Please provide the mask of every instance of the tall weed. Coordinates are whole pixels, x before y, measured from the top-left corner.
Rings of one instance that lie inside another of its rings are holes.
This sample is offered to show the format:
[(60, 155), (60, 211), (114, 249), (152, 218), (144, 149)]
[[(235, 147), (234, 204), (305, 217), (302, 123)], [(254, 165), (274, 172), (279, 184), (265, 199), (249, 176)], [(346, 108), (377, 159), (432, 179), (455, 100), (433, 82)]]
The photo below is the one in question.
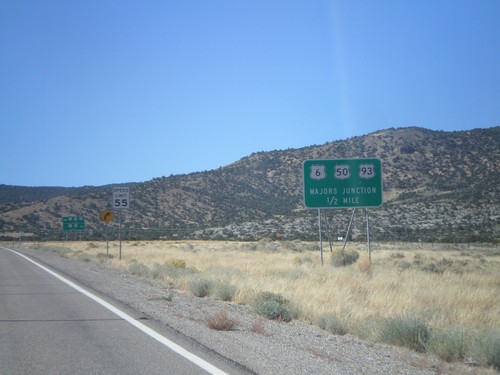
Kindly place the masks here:
[(474, 362), (478, 363), (483, 366), (487, 367), (491, 367), (497, 370), (500, 370), (500, 331), (496, 330), (485, 332), (477, 333), (473, 343), (472, 353), (471, 356)]
[(427, 324), (421, 320), (411, 316), (401, 316), (387, 319), (382, 325), (380, 334), (381, 336), (381, 341), (389, 344), (407, 347), (419, 352), (425, 352), (427, 343), (431, 336), (431, 331)]
[(426, 346), (427, 352), (431, 353), (448, 362), (456, 362), (465, 360), (469, 348), (468, 335), (464, 330), (456, 328), (450, 328), (433, 333)]

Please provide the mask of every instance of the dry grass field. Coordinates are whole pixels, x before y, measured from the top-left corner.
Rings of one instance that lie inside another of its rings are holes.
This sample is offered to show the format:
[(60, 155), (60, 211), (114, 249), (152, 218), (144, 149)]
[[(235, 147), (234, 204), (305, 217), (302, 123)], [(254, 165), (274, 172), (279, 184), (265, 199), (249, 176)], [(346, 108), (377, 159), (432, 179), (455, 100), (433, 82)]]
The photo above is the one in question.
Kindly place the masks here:
[[(368, 260), (365, 243), (348, 243), (347, 250), (357, 250), (360, 256), (356, 263), (341, 267), (332, 266), (329, 244), (324, 244), (324, 265), (321, 265), (318, 243), (264, 240), (256, 242), (177, 241), (124, 242), (122, 246), (122, 260), (118, 259), (119, 243), (110, 242), (108, 256), (105, 242), (84, 242), (46, 243), (34, 246), (43, 249), (60, 249), (63, 255), (87, 261), (96, 261), (143, 276), (194, 295), (252, 305), (260, 292), (271, 292), (281, 296), (293, 307), (295, 318), (311, 322), (339, 334), (350, 333), (369, 340), (381, 340), (381, 328), (387, 320), (404, 317), (422, 322), (433, 332), (461, 332), (461, 337), (480, 337), (494, 332), (494, 350), (499, 351), (500, 303), (500, 247), (493, 245), (471, 245), (380, 243), (372, 244), (372, 263)], [(334, 253), (341, 249), (341, 243), (334, 243)]]

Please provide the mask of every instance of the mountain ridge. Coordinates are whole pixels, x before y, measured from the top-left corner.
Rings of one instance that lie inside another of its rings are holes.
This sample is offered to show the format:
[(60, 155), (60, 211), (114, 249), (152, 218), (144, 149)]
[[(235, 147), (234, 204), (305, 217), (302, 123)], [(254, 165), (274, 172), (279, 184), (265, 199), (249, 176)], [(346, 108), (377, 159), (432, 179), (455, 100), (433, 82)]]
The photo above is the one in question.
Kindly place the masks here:
[[(168, 238), (255, 239), (272, 236), (279, 231), (282, 239), (305, 239), (317, 237), (317, 217), (304, 207), (302, 200), (303, 188), (302, 163), (309, 159), (359, 158), (376, 157), (382, 159), (384, 172), (384, 204), (381, 208), (369, 210), (374, 222), (374, 236), (380, 239), (398, 240), (405, 239), (438, 240), (472, 238), (495, 238), (499, 232), (499, 218), (500, 126), (452, 132), (438, 131), (417, 127), (383, 129), (369, 134), (300, 148), (253, 153), (223, 167), (208, 171), (154, 178), (148, 181), (128, 184), (131, 188), (131, 209), (124, 213), (124, 226), (129, 238)], [(43, 187), (24, 188), (0, 185), (0, 232), (32, 232), (38, 237), (62, 237), (61, 217), (72, 215), (85, 216), (87, 229), (92, 229), (93, 237), (102, 238), (103, 224), (97, 216), (111, 204), (111, 187), (125, 184), (114, 184), (97, 187), (65, 188), (42, 194)], [(343, 233), (350, 210), (324, 211), (335, 233)], [(354, 237), (363, 238), (363, 230), (354, 230)], [(17, 195), (18, 200), (6, 198)]]

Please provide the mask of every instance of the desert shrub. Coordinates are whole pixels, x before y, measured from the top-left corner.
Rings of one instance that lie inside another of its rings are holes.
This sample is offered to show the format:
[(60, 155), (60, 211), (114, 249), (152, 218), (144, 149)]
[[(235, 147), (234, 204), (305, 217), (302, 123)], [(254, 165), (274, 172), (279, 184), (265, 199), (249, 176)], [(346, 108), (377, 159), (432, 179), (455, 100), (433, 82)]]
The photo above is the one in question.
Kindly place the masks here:
[(467, 354), (467, 336), (466, 331), (454, 328), (449, 329), (434, 333), (427, 343), (426, 351), (433, 354), (446, 361), (450, 362), (461, 361), (465, 359)]
[(183, 259), (173, 259), (166, 264), (170, 265), (175, 268), (186, 268), (187, 265), (185, 260)]
[(92, 257), (90, 255), (82, 252), (78, 252), (77, 257), (77, 259), (86, 262), (90, 262)]
[(400, 252), (398, 253), (394, 253), (390, 254), (390, 257), (394, 259), (400, 259), (405, 258), (405, 257), (404, 253)]
[(199, 278), (201, 279), (196, 279), (191, 281), (189, 284), (189, 289), (192, 294), (198, 297), (206, 297), (212, 294), (212, 293), (214, 289), (214, 281), (209, 279)]
[(191, 243), (186, 243), (182, 244), (182, 249), (184, 250), (191, 251), (195, 252), (194, 245)]
[(477, 334), (472, 346), (471, 353), (474, 361), (485, 367), (491, 367), (497, 370), (500, 370), (500, 331), (493, 330), (488, 332), (482, 332)]
[(163, 279), (164, 277), (163, 267), (159, 264), (158, 263), (154, 263), (152, 268), (150, 270), (150, 276), (154, 279)]
[(331, 253), (331, 264), (336, 267), (341, 267), (350, 265), (354, 263), (358, 260), (359, 256), (359, 252), (352, 250), (337, 250)]
[(486, 342), (485, 349), (486, 365), (492, 367), (497, 370), (500, 370), (500, 332), (493, 332), (485, 337)]
[(99, 253), (96, 255), (96, 259), (101, 262), (105, 261), (106, 260), (114, 258), (115, 257), (111, 254), (107, 253)]
[(232, 331), (238, 326), (239, 322), (238, 320), (231, 317), (224, 310), (208, 317), (204, 320), (209, 328), (222, 331)]
[(164, 296), (162, 296), (158, 299), (161, 301), (168, 302), (172, 302), (173, 300), (173, 294), (171, 293)]
[(405, 270), (411, 267), (411, 263), (407, 261), (402, 261), (399, 263), (399, 267), (401, 270)]
[(433, 262), (430, 262), (422, 266), (421, 270), (427, 272), (440, 274), (444, 272), (444, 269)]
[(305, 274), (304, 270), (299, 268), (295, 268), (295, 269), (288, 270), (285, 275), (288, 278), (292, 280), (297, 280), (301, 278)]
[(313, 260), (311, 256), (303, 256), (305, 257), (299, 256), (295, 256), (292, 261), (293, 264), (299, 266), (305, 264), (312, 264), (313, 262)]
[(72, 251), (69, 249), (64, 247), (54, 246), (41, 246), (39, 249), (39, 250), (52, 252), (62, 257), (65, 257), (69, 255)]
[(255, 299), (253, 305), (254, 308), (257, 313), (271, 320), (278, 320), (288, 322), (297, 317), (298, 315), (298, 310), (289, 300), (285, 299), (282, 295), (270, 292), (260, 292)]
[(138, 276), (148, 276), (150, 272), (150, 271), (149, 267), (148, 267), (142, 263), (136, 262), (134, 262), (129, 265), (128, 270), (131, 273)]
[(257, 244), (255, 243), (246, 243), (245, 245), (244, 243), (243, 249), (244, 249), (248, 250), (253, 251), (257, 250)]
[(423, 264), (425, 259), (425, 257), (421, 254), (418, 253), (414, 255), (413, 264), (419, 266)]
[(279, 250), (280, 245), (278, 242), (274, 242), (262, 241), (263, 240), (259, 241), (259, 247), (258, 245), (259, 250), (263, 251), (274, 252)]
[(194, 268), (186, 266), (186, 262), (183, 259), (179, 260), (166, 262), (162, 264), (155, 263), (152, 268), (150, 274), (155, 279), (165, 279), (169, 277), (175, 279), (195, 274), (199, 272)]
[(333, 334), (338, 335), (345, 335), (348, 331), (346, 324), (339, 318), (333, 314), (321, 314), (316, 319), (316, 323), (320, 328), (325, 330)]
[(454, 262), (453, 260), (446, 258), (442, 258), (438, 263), (439, 266), (444, 267), (449, 267), (453, 266)]
[(213, 295), (215, 299), (223, 301), (233, 301), (237, 291), (237, 287), (234, 285), (221, 282), (219, 282), (214, 285)]
[(370, 275), (372, 271), (372, 265), (371, 260), (367, 257), (363, 257), (358, 261), (357, 265), (358, 269), (361, 273), (364, 273)]
[(261, 335), (266, 336), (268, 335), (265, 329), (265, 319), (262, 318), (254, 322), (250, 328), (250, 332)]
[(426, 323), (412, 316), (400, 316), (394, 318), (386, 319), (383, 323), (381, 327), (380, 337), (382, 342), (394, 345), (404, 346), (419, 352), (425, 352), (427, 342), (428, 342), (431, 336), (431, 332), (430, 329)]

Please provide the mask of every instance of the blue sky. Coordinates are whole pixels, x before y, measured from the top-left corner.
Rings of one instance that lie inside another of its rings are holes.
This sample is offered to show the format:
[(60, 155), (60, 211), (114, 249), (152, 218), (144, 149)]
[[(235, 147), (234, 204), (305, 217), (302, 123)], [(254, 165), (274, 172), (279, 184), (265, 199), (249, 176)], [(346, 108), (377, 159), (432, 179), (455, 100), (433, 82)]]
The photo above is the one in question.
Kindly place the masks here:
[(310, 146), (392, 127), (419, 126), (436, 130), (462, 130), (500, 126), (500, 0), (339, 1), (311, 0), (192, 0), (178, 1), (44, 0), (0, 1), (0, 184), (31, 186), (75, 186), (144, 181), (157, 177), (214, 169), (231, 163), (254, 152)]

